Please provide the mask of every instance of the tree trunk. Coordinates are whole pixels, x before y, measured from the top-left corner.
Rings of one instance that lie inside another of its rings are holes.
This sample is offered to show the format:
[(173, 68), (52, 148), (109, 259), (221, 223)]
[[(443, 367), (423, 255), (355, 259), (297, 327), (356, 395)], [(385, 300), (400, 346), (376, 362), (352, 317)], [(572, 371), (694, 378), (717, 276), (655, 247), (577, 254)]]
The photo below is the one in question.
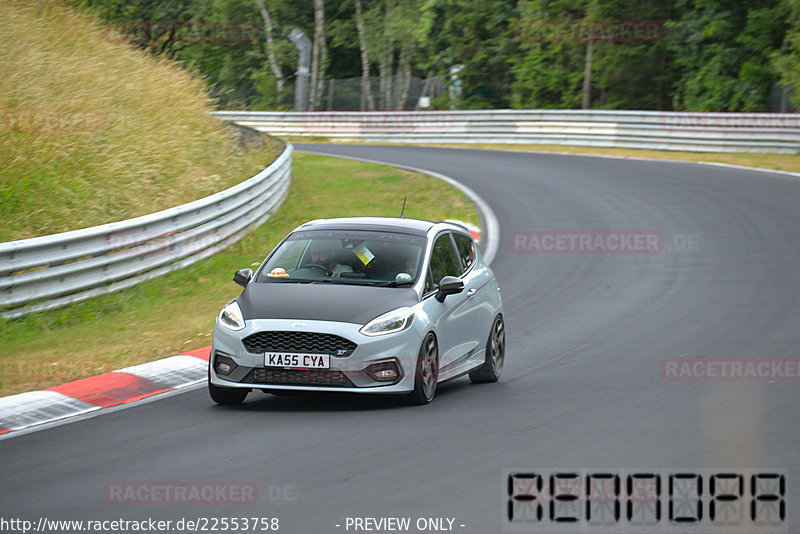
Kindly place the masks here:
[[(324, 34), (324, 30), (320, 30), (322, 31), (320, 39), (320, 60), (318, 72), (317, 89), (316, 101), (321, 104), (325, 86), (325, 78), (327, 62), (327, 49), (326, 40)], [(323, 0), (318, 0), (321, 6)]]
[(392, 77), (392, 67), (394, 56), (393, 50), (384, 54), (384, 56), (381, 60), (380, 71), (381, 109), (386, 110), (391, 109), (393, 104), (392, 97), (392, 86), (393, 82)]
[(265, 28), (268, 61), (272, 72), (276, 79), (277, 92), (280, 94), (284, 88), (285, 80), (284, 76), (275, 56), (274, 41), (272, 35), (274, 29), (270, 14), (264, 4), (263, 0), (255, 0), (264, 22)]
[(361, 55), (362, 72), (361, 89), (362, 104), (361, 109), (364, 110), (363, 102), (365, 102), (368, 110), (375, 111), (375, 104), (371, 89), (369, 59), (366, 44), (366, 39), (362, 11), (361, 0), (355, 0), (356, 14), (356, 22), (358, 33), (359, 44)]
[(583, 82), (582, 101), (582, 109), (590, 109), (591, 105), (591, 75), (592, 67), (593, 45), (593, 39), (589, 38), (587, 45), (585, 60), (585, 69)]
[(410, 88), (411, 78), (411, 58), (412, 54), (410, 45), (404, 44), (401, 49), (398, 69), (397, 82), (395, 88), (396, 100), (395, 105), (395, 109), (400, 110), (404, 109)]
[(386, 110), (393, 109), (394, 103), (392, 96), (393, 92), (393, 75), (394, 53), (395, 45), (392, 39), (392, 34), (390, 24), (394, 6), (394, 0), (385, 0), (383, 12), (384, 25), (383, 34), (381, 39), (382, 51), (380, 66), (381, 109)]
[(324, 7), (323, 0), (314, 0), (314, 35), (312, 55), (309, 110), (317, 110), (321, 99), (324, 80), (325, 67), (325, 63), (327, 59), (327, 53), (324, 34)]

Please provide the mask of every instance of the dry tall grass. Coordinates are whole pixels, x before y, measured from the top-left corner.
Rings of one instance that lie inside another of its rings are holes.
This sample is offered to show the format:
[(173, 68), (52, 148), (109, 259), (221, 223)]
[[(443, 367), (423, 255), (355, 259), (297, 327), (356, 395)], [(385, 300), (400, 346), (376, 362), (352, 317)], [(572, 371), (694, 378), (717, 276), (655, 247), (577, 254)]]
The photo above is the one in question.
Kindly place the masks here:
[(271, 161), (278, 147), (246, 152), (233, 143), (225, 126), (208, 114), (214, 106), (205, 91), (204, 82), (176, 64), (136, 50), (89, 15), (52, 0), (3, 0), (0, 4), (0, 242), (80, 228), (141, 215), (197, 199), (246, 179)]

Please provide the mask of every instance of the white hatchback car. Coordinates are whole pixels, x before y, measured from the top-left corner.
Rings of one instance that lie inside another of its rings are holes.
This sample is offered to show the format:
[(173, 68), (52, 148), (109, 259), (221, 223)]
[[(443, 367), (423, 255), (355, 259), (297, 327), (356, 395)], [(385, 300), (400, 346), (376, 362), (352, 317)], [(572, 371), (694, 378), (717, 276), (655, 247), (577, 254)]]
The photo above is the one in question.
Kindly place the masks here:
[(284, 391), (330, 391), (360, 393), (404, 394), (413, 404), (426, 404), (433, 398), (438, 383), (468, 374), (473, 382), (493, 382), (498, 380), (504, 363), (505, 339), (502, 303), (494, 273), (481, 259), (478, 249), (468, 230), (458, 224), (397, 218), (363, 218), (315, 220), (296, 228), (272, 252), (254, 273), (248, 268), (236, 272), (233, 280), (245, 288), (241, 295), (223, 307), (214, 326), (208, 385), (212, 399), (219, 404), (240, 404), (253, 388), (279, 394)]

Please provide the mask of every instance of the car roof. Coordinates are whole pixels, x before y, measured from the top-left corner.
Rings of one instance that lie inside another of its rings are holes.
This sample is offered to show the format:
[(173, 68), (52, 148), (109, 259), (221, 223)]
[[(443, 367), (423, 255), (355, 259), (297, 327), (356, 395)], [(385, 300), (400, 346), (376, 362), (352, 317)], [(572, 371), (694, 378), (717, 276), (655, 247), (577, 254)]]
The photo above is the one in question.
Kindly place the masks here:
[(452, 229), (456, 228), (464, 230), (460, 226), (449, 223), (440, 223), (424, 220), (390, 217), (347, 217), (343, 218), (321, 219), (310, 221), (300, 226), (295, 230), (366, 230), (389, 231), (424, 236), (435, 226), (439, 225), (446, 226)]

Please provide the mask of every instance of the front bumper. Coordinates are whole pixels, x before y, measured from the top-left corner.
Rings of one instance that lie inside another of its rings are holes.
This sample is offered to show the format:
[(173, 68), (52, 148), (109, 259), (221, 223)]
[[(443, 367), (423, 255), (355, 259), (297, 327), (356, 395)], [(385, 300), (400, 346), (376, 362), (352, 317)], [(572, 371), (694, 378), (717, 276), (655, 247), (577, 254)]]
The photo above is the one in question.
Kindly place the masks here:
[[(304, 391), (329, 391), (359, 393), (406, 393), (413, 390), (417, 356), (424, 332), (417, 320), (405, 331), (379, 336), (366, 336), (358, 332), (362, 325), (338, 322), (304, 320), (265, 319), (261, 320), (247, 320), (244, 330), (232, 331), (215, 322), (209, 370), (211, 383), (220, 387)], [(277, 367), (266, 367), (264, 353), (247, 352), (242, 340), (252, 334), (264, 331), (297, 331), (338, 335), (358, 345), (348, 357), (329, 356), (330, 369), (289, 369)], [(370, 375), (369, 369), (374, 363), (394, 361), (400, 373), (399, 378), (389, 381), (378, 381)], [(232, 371), (224, 375), (215, 370), (215, 361), (217, 357), (228, 358), (236, 365)]]

